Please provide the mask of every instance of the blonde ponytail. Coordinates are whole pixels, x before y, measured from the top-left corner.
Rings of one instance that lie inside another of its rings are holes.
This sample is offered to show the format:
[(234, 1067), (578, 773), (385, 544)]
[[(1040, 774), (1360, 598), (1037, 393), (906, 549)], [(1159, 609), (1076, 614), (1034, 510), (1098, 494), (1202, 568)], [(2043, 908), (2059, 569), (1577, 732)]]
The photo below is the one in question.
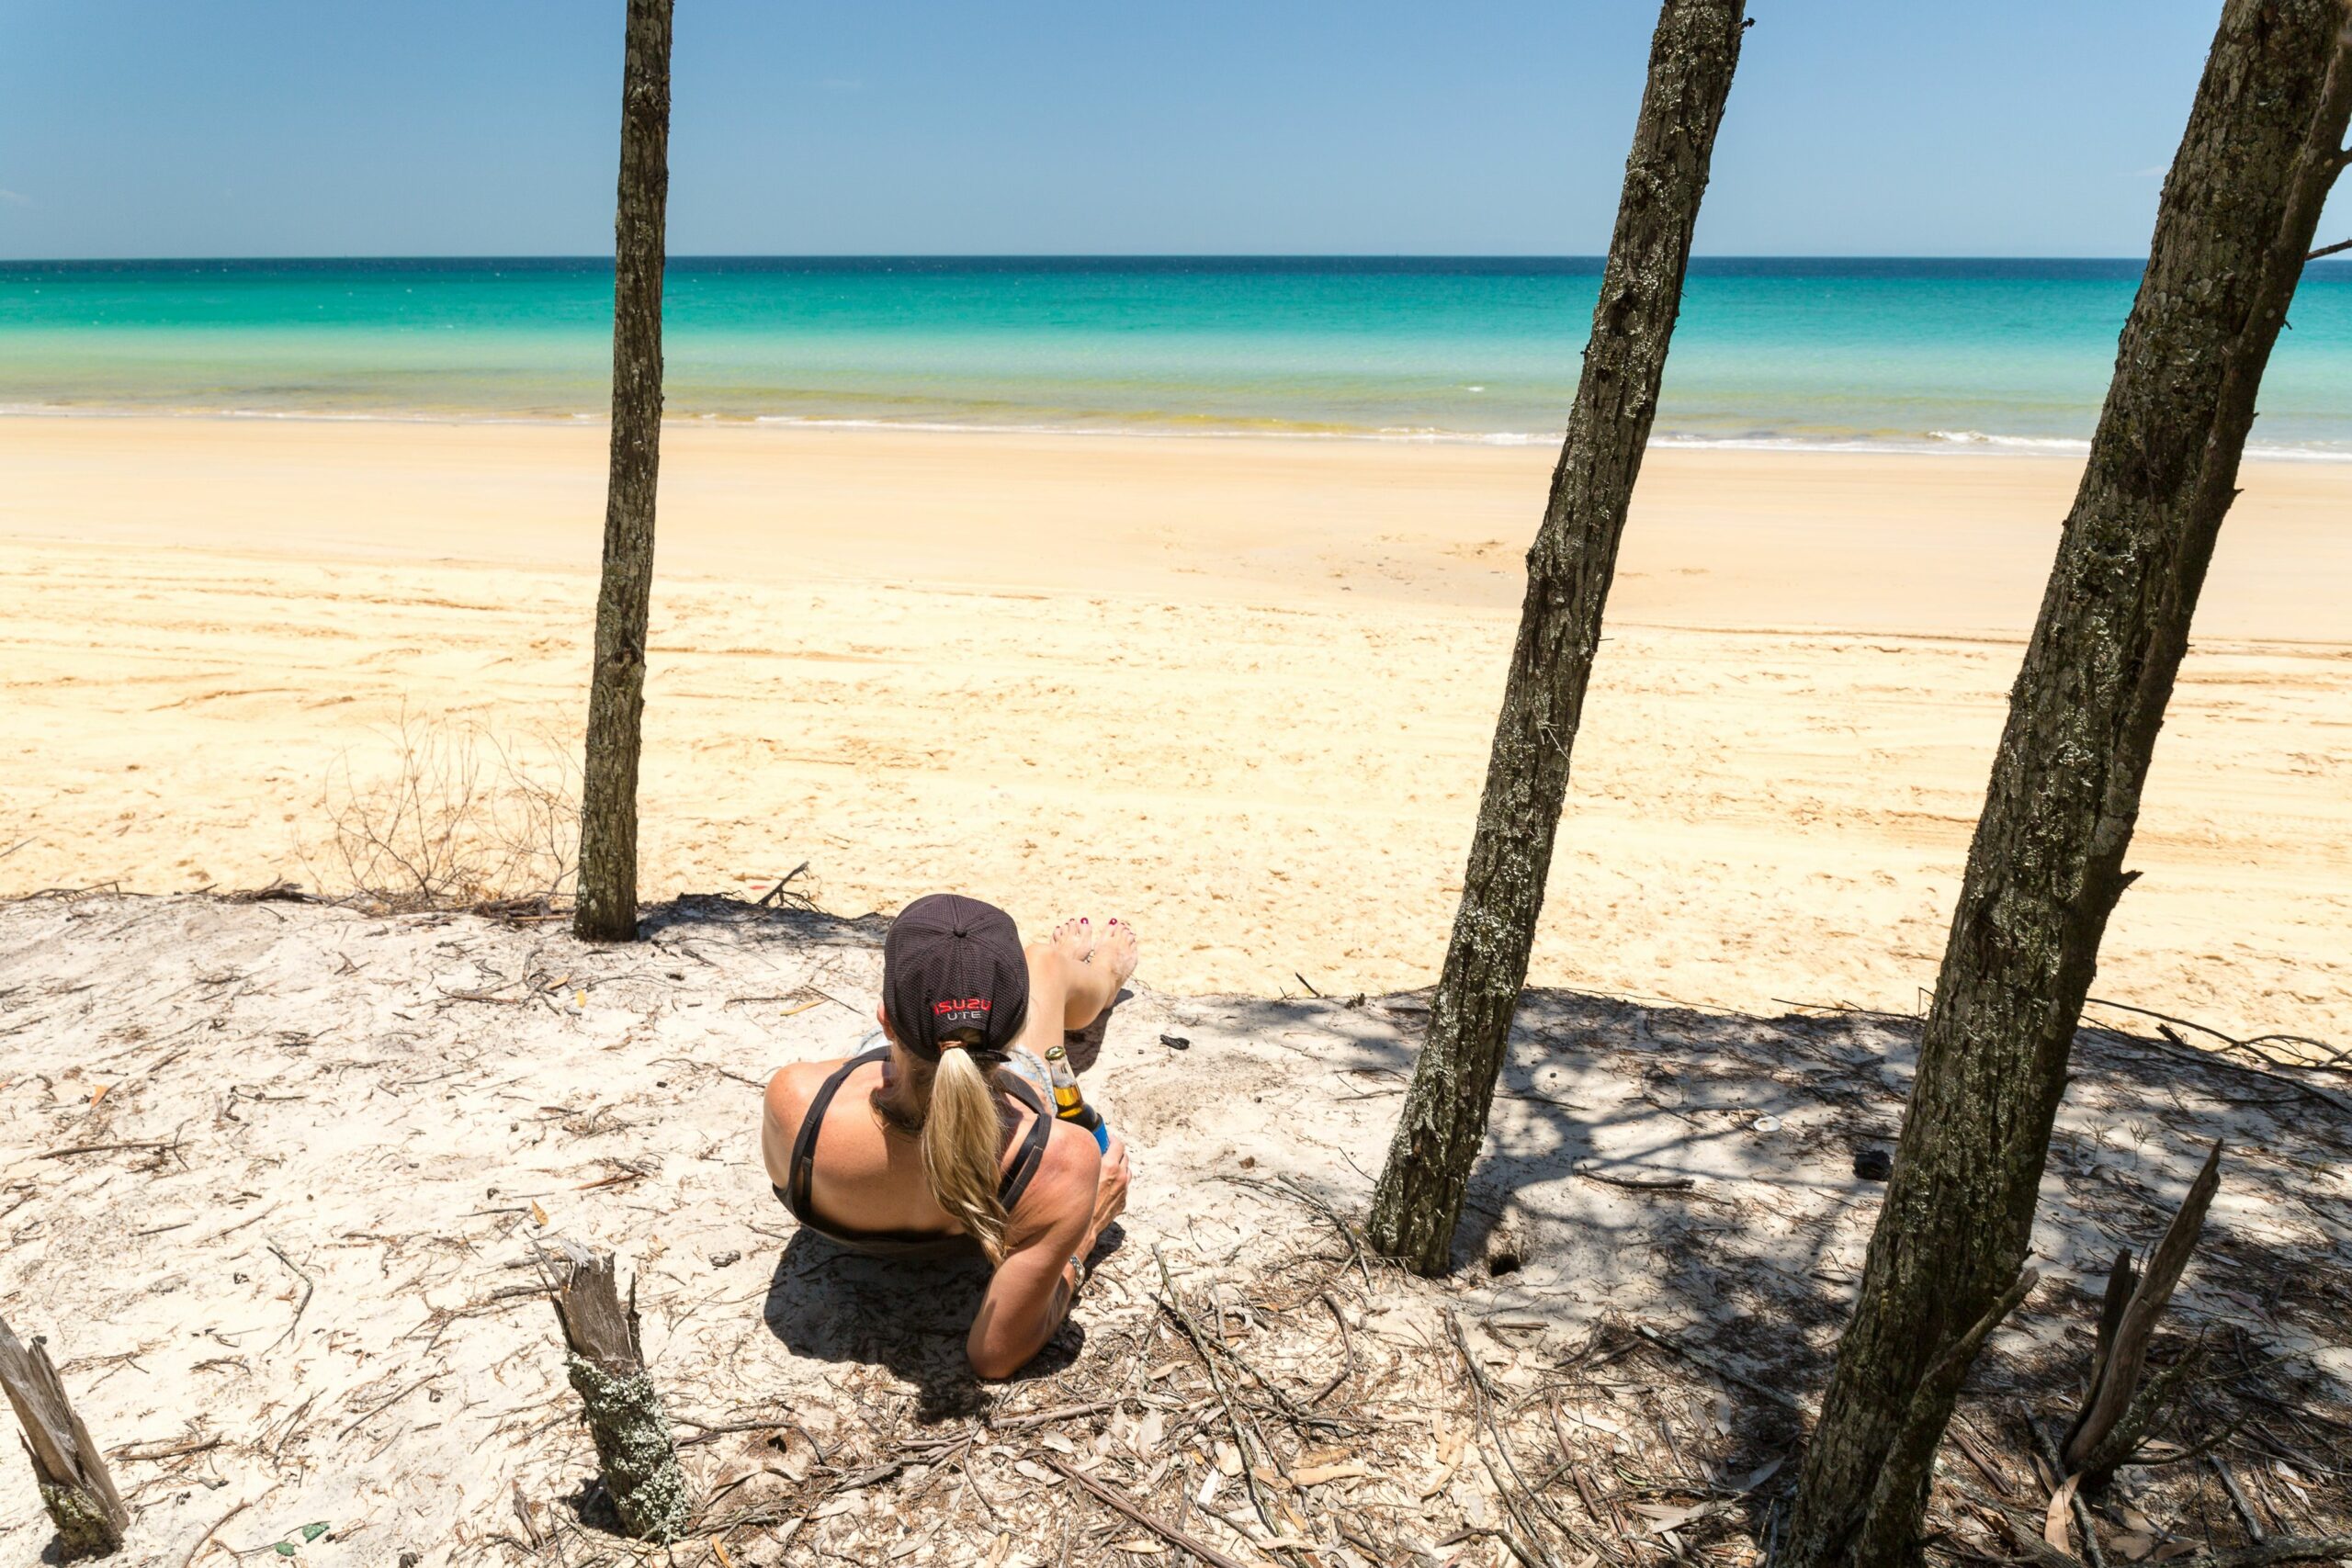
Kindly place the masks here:
[(1002, 1262), (1008, 1214), (998, 1197), (1003, 1132), (998, 1095), (980, 1064), (964, 1048), (949, 1048), (933, 1070), (927, 1106), (920, 1130), (923, 1168), (932, 1196), (980, 1245), (992, 1265)]

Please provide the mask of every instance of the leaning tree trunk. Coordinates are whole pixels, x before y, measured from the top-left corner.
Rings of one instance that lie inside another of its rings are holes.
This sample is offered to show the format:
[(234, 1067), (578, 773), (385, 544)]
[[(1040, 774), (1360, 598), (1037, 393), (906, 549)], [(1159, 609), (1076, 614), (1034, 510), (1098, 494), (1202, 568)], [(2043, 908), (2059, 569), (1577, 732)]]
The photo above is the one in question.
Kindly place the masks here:
[(615, 253), (614, 367), (607, 506), (582, 783), (582, 829), (574, 931), (584, 940), (633, 941), (637, 931), (637, 792), (662, 400), (662, 323), (673, 0), (628, 0)]
[(1528, 557), (1529, 578), (1464, 886), (1424, 1044), (1374, 1201), (1369, 1231), (1377, 1249), (1428, 1275), (1444, 1271), (1528, 965), (1568, 777), (1570, 761), (1623, 528), (1654, 415), (1712, 152), (1746, 28), (1742, 0), (1665, 0), (1650, 50), (1648, 73), (1583, 368), (1541, 527)]
[(2117, 367), (2012, 699), (1921, 1044), (1915, 1087), (1856, 1307), (1806, 1459), (1785, 1557), (1791, 1568), (1877, 1568), (1912, 1556), (1933, 1458), (1960, 1383), (1928, 1372), (2011, 1285), (2026, 1255), (2052, 1120), (2065, 1082), (2069, 1049), (2109, 913), (2132, 875), (2121, 870), (2150, 758), (2255, 410), (2256, 394), (2333, 176), (2352, 97), (2352, 12), (2346, 0), (2228, 0), (2160, 206), (2150, 258), (2120, 346)]

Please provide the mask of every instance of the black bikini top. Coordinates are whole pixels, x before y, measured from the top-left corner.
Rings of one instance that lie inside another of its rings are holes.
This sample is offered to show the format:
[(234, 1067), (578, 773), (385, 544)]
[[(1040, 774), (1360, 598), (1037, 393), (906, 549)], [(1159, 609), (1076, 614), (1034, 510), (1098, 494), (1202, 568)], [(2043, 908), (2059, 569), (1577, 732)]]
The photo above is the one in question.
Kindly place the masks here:
[[(830, 1224), (816, 1215), (810, 1195), (816, 1145), (826, 1113), (841, 1085), (860, 1067), (888, 1060), (888, 1048), (879, 1047), (852, 1058), (828, 1077), (806, 1110), (792, 1147), (787, 1186), (775, 1190), (798, 1223), (843, 1245), (871, 1253), (932, 1251), (969, 1238), (955, 1234), (917, 1231), (853, 1231)], [(1008, 1213), (1013, 1210), (1041, 1165), (1055, 1121), (1035, 1091), (1017, 1075), (1004, 1075), (996, 1084), (1033, 1111), (1033, 1121), (999, 1187), (999, 1201)]]

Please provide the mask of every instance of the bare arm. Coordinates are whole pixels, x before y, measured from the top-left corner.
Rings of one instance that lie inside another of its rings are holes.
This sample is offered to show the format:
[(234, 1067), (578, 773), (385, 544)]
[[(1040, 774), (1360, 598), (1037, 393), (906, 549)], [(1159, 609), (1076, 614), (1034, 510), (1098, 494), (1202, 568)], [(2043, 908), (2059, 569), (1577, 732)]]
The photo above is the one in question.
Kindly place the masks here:
[(967, 1357), (976, 1372), (983, 1378), (1010, 1377), (1039, 1351), (1066, 1319), (1080, 1282), (1073, 1259), (1083, 1259), (1125, 1201), (1125, 1150), (1114, 1141), (1109, 1160), (1099, 1154), (1091, 1135), (1071, 1124), (1056, 1125), (1044, 1161), (1024, 1199), (1023, 1221), (1008, 1238), (1008, 1254), (998, 1268), (967, 1337)]

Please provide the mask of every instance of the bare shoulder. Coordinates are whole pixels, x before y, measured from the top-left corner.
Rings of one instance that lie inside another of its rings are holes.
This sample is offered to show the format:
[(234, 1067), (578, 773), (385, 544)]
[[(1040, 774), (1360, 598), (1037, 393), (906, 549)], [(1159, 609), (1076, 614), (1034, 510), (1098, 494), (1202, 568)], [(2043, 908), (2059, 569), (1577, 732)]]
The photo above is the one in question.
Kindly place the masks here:
[(1092, 1134), (1073, 1122), (1055, 1120), (1052, 1123), (1045, 1156), (1041, 1164), (1040, 1176), (1052, 1171), (1083, 1179), (1090, 1190), (1099, 1175), (1102, 1154)]
[(1073, 1213), (1091, 1216), (1099, 1179), (1102, 1156), (1091, 1134), (1075, 1124), (1054, 1120), (1046, 1146), (1038, 1169), (1018, 1204), (1022, 1230), (1046, 1231)]
[(833, 1058), (820, 1061), (790, 1064), (777, 1070), (769, 1080), (763, 1099), (767, 1116), (780, 1127), (796, 1127), (827, 1078), (850, 1058)]

